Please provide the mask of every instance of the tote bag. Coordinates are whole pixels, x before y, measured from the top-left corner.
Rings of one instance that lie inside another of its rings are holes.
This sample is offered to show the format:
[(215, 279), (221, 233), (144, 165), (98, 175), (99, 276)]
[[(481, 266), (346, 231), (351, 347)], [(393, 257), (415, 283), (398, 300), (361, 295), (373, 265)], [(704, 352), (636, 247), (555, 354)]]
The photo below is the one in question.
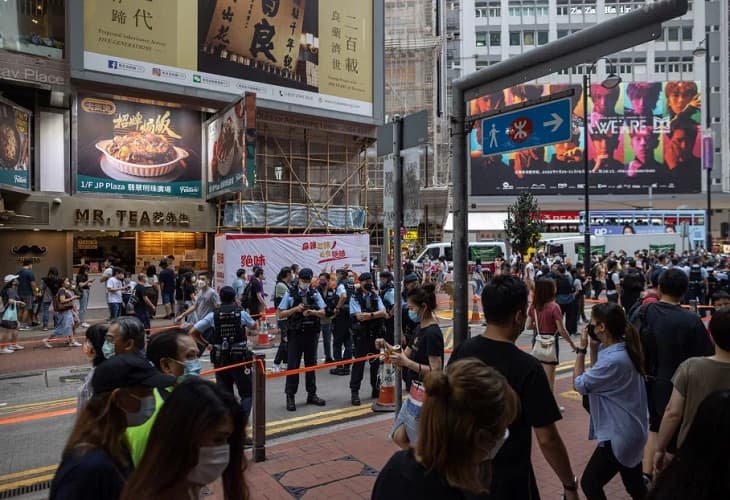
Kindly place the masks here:
[(533, 307), (536, 339), (531, 353), (535, 358), (544, 363), (557, 363), (557, 358), (555, 342), (556, 340), (554, 335), (541, 335), (539, 329), (538, 315), (536, 308)]

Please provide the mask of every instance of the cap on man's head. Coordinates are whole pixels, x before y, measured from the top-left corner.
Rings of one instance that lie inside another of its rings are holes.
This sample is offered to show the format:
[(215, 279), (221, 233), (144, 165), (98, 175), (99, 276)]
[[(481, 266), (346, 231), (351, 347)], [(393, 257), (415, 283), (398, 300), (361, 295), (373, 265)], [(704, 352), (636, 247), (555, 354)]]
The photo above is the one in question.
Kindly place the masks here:
[(129, 387), (140, 386), (164, 388), (171, 386), (175, 383), (176, 377), (164, 374), (155, 369), (149, 361), (137, 354), (127, 353), (113, 356), (99, 365), (94, 371), (91, 384), (95, 394), (110, 392), (116, 389)]
[(336, 270), (336, 274), (346, 275), (348, 274), (348, 270), (344, 268), (341, 268)]
[(372, 280), (372, 276), (371, 273), (367, 272), (365, 272), (359, 275), (359, 280), (360, 282), (368, 280)]
[(413, 282), (417, 282), (419, 281), (418, 276), (414, 273), (410, 273), (404, 277), (404, 284), (413, 283)]
[(311, 280), (313, 276), (313, 271), (309, 268), (304, 268), (300, 270), (298, 275), (300, 280)]
[(389, 271), (381, 271), (379, 275), (382, 278), (391, 279), (392, 281), (393, 277), (393, 274)]
[(220, 289), (219, 295), (221, 302), (230, 303), (234, 301), (236, 297), (235, 294), (235, 290), (230, 286), (225, 286)]

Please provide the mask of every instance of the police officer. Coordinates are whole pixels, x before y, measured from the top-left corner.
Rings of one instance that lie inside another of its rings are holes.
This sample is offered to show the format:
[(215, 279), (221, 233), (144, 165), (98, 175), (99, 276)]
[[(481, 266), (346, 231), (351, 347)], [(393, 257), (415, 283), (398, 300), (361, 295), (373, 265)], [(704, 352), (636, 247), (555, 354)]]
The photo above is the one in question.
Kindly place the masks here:
[(384, 306), (387, 314), (385, 322), (385, 331), (384, 338), (389, 344), (394, 345), (396, 342), (394, 332), (394, 317), (393, 317), (395, 301), (395, 290), (392, 273), (388, 271), (381, 271), (379, 275), (380, 279), (378, 289), (379, 287), (379, 295)]
[[(284, 296), (278, 308), (280, 318), (287, 319), (289, 340), (288, 351), (288, 370), (298, 369), (303, 355), (305, 367), (315, 366), (317, 362), (317, 352), (318, 336), (320, 329), (320, 320), (325, 314), (326, 305), (320, 294), (312, 285), (313, 271), (308, 268), (304, 268), (299, 271), (298, 278)], [(296, 411), (295, 396), (299, 383), (299, 374), (287, 375), (285, 387), (287, 411)], [(305, 374), (306, 389), (308, 394), (307, 403), (319, 406), (325, 406), (325, 401), (316, 395), (316, 378), (314, 370)]]
[[(253, 354), (247, 347), (246, 328), (255, 329), (256, 323), (247, 311), (241, 309), (237, 303), (234, 289), (228, 285), (220, 289), (221, 305), (214, 311), (210, 312), (197, 322), (190, 331), (191, 336), (199, 343), (210, 349), (210, 358), (215, 369), (248, 361), (253, 359)], [(253, 399), (252, 382), (252, 366), (247, 366), (220, 371), (215, 373), (216, 382), (233, 395), (233, 385), (236, 385), (243, 408), (248, 419), (250, 413)]]
[(332, 321), (339, 299), (334, 288), (330, 287), (330, 274), (326, 272), (321, 272), (319, 276), (319, 283), (317, 289), (326, 304), (325, 313), (325, 317), (321, 321), (321, 327), (324, 351), (325, 355), (325, 363), (333, 363), (332, 352)]
[(401, 301), (402, 305), (401, 309), (402, 317), (402, 329), (400, 341), (403, 349), (411, 344), (417, 332), (418, 324), (414, 322), (409, 318), (406, 297), (408, 292), (419, 285), (419, 281), (418, 277), (415, 273), (411, 273), (404, 276), (404, 288), (401, 294)]
[[(384, 319), (388, 316), (381, 299), (373, 289), (372, 275), (366, 272), (360, 275), (360, 287), (350, 299), (350, 314), (353, 320), (352, 327), (352, 332), (355, 349), (355, 356), (359, 357), (376, 353), (375, 340), (383, 335)], [(360, 405), (359, 390), (363, 378), (365, 361), (354, 363), (350, 382), (351, 396), (351, 403), (356, 406)], [(370, 360), (370, 381), (372, 389), (372, 397), (377, 398), (379, 394), (378, 378), (379, 359)]]
[[(349, 307), (351, 298), (355, 291), (353, 276), (348, 276), (348, 271), (345, 269), (340, 269), (336, 271), (338, 282), (336, 289), (336, 293), (339, 298), (335, 309), (334, 324), (333, 347), (333, 355), (335, 361), (348, 360), (352, 358), (352, 345), (350, 329), (351, 327), (351, 319)], [(350, 365), (342, 365), (330, 370), (330, 374), (346, 376), (350, 374)]]

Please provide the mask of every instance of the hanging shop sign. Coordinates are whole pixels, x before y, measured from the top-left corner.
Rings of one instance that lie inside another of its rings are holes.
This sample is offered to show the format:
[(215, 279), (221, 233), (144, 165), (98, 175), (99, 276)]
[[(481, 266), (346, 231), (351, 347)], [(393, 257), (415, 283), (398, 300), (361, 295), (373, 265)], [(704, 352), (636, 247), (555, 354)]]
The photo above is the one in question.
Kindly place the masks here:
[(180, 227), (187, 228), (190, 224), (190, 217), (185, 212), (163, 211), (133, 210), (107, 210), (82, 208), (75, 210), (73, 223), (77, 226), (92, 227), (111, 227), (149, 228), (156, 227)]

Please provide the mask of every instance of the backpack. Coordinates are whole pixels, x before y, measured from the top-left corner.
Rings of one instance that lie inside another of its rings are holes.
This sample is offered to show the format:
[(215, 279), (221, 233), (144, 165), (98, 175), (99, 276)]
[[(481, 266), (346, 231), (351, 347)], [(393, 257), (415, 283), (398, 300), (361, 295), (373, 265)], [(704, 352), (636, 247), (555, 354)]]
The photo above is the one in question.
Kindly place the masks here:
[(252, 304), (252, 284), (250, 280), (246, 285), (244, 289), (240, 298), (240, 304), (241, 308), (246, 309), (250, 309)]
[(69, 301), (62, 303), (59, 296), (63, 293), (65, 295), (65, 290), (59, 290), (54, 297), (53, 302), (53, 308), (55, 312), (62, 312), (73, 308), (73, 302)]
[(690, 269), (689, 278), (689, 286), (690, 300), (703, 295), (704, 290), (704, 280), (702, 276), (702, 271), (701, 267), (697, 264), (693, 264)]
[(630, 291), (640, 291), (644, 289), (645, 279), (641, 272), (636, 268), (632, 268), (630, 267), (627, 271), (623, 278), (623, 286), (625, 290)]

